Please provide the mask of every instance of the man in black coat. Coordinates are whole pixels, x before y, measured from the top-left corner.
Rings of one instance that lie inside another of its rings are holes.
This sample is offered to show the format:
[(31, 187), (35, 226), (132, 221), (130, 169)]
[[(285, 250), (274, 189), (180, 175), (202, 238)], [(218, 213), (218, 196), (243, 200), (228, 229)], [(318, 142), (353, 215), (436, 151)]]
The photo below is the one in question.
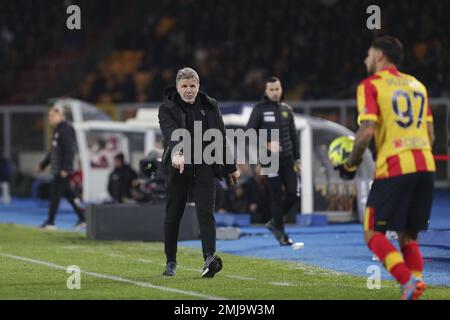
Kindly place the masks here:
[[(200, 82), (197, 72), (190, 68), (183, 68), (177, 73), (176, 82), (176, 88), (170, 88), (165, 91), (164, 100), (159, 109), (159, 117), (160, 127), (165, 141), (165, 147), (162, 162), (167, 178), (167, 200), (164, 230), (165, 234), (165, 252), (167, 260), (166, 268), (163, 275), (168, 276), (176, 275), (176, 258), (178, 234), (179, 227), (188, 197), (192, 195), (195, 203), (202, 244), (203, 255), (205, 262), (203, 269), (202, 277), (212, 277), (222, 269), (222, 259), (215, 254), (216, 246), (216, 228), (214, 215), (215, 209), (215, 179), (227, 179), (231, 184), (235, 184), (240, 176), (233, 159), (232, 163), (226, 163), (225, 158), (226, 154), (229, 150), (226, 140), (224, 123), (216, 101), (204, 93), (199, 91)], [(173, 135), (177, 129), (185, 129), (193, 142), (208, 129), (215, 129), (219, 130), (223, 143), (223, 161), (219, 163), (215, 162), (211, 164), (203, 158), (203, 152), (207, 145), (202, 139), (202, 145), (197, 148), (183, 144), (184, 148), (178, 148), (184, 139), (176, 139)], [(196, 161), (195, 156), (200, 156), (200, 161)], [(195, 124), (201, 124), (201, 131)]]
[(50, 151), (47, 154), (45, 158), (36, 168), (37, 173), (42, 172), (49, 164), (53, 178), (50, 193), (50, 201), (48, 214), (48, 218), (41, 226), (41, 228), (51, 230), (56, 229), (55, 224), (55, 219), (61, 197), (65, 196), (73, 208), (78, 217), (78, 221), (74, 227), (78, 229), (86, 226), (85, 222), (84, 209), (80, 207), (79, 200), (75, 194), (70, 184), (70, 175), (73, 170), (73, 164), (76, 148), (76, 143), (75, 132), (73, 128), (65, 119), (64, 109), (60, 107), (56, 106), (50, 109), (48, 116), (49, 122), (54, 128)]
[(274, 235), (281, 245), (291, 245), (292, 241), (285, 232), (284, 225), (284, 218), (292, 207), (299, 201), (298, 195), (298, 175), (300, 175), (300, 148), (298, 136), (294, 121), (294, 115), (291, 107), (282, 101), (282, 96), (283, 92), (280, 80), (275, 77), (271, 77), (266, 82), (266, 89), (263, 101), (255, 106), (250, 117), (247, 127), (257, 131), (261, 129), (279, 129), (279, 141), (271, 141), (269, 136), (267, 148), (270, 152), (279, 154), (279, 173), (268, 175), (268, 183), (271, 205), (272, 219), (265, 225)]

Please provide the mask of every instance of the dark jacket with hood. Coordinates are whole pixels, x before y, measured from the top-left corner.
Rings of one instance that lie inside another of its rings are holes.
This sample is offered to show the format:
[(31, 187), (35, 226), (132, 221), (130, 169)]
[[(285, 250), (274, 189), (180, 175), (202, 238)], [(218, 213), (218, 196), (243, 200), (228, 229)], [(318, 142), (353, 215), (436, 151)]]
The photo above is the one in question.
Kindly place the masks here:
[(52, 175), (58, 175), (63, 170), (69, 172), (69, 173), (73, 171), (73, 164), (74, 158), (76, 151), (76, 141), (75, 132), (72, 126), (67, 122), (63, 121), (54, 128), (51, 144), (51, 149), (47, 154), (45, 158), (40, 164), (41, 169), (44, 169), (50, 164)]
[[(264, 129), (279, 129), (279, 139), (281, 148), (280, 157), (280, 161), (283, 162), (292, 161), (300, 159), (300, 148), (298, 134), (295, 125), (292, 107), (283, 102), (273, 102), (264, 96), (263, 100), (255, 106), (248, 122), (247, 127), (255, 130)], [(270, 140), (270, 130), (269, 132), (268, 143)]]
[[(171, 138), (173, 131), (181, 128), (186, 129), (186, 116), (180, 104), (180, 97), (175, 87), (167, 89), (164, 94), (163, 104), (159, 107), (159, 111), (158, 115), (161, 131), (164, 138), (164, 153), (162, 159), (162, 164), (165, 169), (167, 174), (171, 165), (171, 155), (173, 148), (181, 141), (172, 141)], [(223, 119), (216, 100), (210, 97), (206, 94), (200, 91), (197, 96), (196, 101), (196, 108), (199, 104), (204, 111), (208, 129), (219, 129), (223, 135), (223, 144), (224, 148), (223, 153), (223, 164), (213, 164), (214, 171), (217, 178), (221, 180), (237, 170), (235, 163), (231, 164), (226, 164), (226, 154), (231, 151), (226, 139), (226, 134)]]

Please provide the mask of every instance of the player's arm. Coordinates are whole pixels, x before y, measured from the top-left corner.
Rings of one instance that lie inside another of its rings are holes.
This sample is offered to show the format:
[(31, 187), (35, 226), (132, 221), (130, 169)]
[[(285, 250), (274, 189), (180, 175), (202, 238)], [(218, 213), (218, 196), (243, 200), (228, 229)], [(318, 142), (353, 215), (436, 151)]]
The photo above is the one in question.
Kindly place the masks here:
[(369, 81), (365, 79), (358, 87), (357, 92), (358, 122), (360, 126), (357, 132), (353, 149), (348, 161), (344, 164), (338, 167), (341, 178), (348, 180), (354, 179), (357, 169), (363, 158), (364, 153), (374, 136), (376, 130), (380, 112), (377, 99), (377, 95), (378, 93), (376, 87)]
[(352, 168), (356, 169), (362, 161), (365, 150), (367, 149), (376, 132), (377, 124), (372, 121), (362, 121), (360, 127), (357, 132), (355, 140), (353, 149), (349, 157), (347, 164), (346, 164), (348, 168)]
[(434, 126), (433, 122), (428, 122), (427, 125), (428, 134), (430, 142), (431, 148), (434, 144), (435, 140), (435, 135)]
[(377, 99), (378, 92), (374, 84), (370, 80), (365, 80), (358, 86), (357, 93), (358, 119), (360, 127), (357, 132), (354, 147), (347, 163), (347, 166), (351, 168), (359, 166), (362, 161), (364, 153), (373, 138), (375, 134), (380, 113), (380, 110)]

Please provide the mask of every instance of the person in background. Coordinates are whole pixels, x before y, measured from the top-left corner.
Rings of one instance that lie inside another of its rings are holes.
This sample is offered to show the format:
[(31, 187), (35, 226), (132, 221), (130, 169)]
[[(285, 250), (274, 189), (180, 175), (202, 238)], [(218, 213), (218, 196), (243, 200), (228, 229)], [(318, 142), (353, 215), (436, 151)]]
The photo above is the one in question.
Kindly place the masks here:
[(300, 171), (300, 147), (298, 135), (295, 125), (292, 107), (283, 102), (283, 91), (281, 83), (279, 79), (275, 77), (270, 77), (266, 82), (266, 86), (263, 101), (256, 105), (253, 110), (246, 128), (254, 129), (258, 132), (261, 129), (279, 129), (279, 141), (270, 141), (270, 136), (267, 144), (267, 148), (270, 152), (278, 154), (279, 158), (279, 168), (278, 172), (267, 176), (271, 205), (272, 219), (265, 225), (272, 233), (281, 246), (287, 246), (292, 245), (292, 241), (286, 233), (284, 226), (285, 217), (299, 199), (297, 194)]
[(108, 191), (111, 197), (115, 202), (122, 203), (127, 199), (132, 199), (136, 196), (134, 191), (138, 186), (138, 175), (136, 171), (132, 169), (130, 165), (126, 163), (124, 157), (123, 153), (118, 153), (114, 158), (114, 169), (111, 173), (108, 180)]
[(245, 184), (241, 183), (228, 189), (228, 203), (226, 207), (228, 212), (233, 213), (249, 213), (249, 199), (246, 193), (246, 188)]
[(56, 230), (55, 219), (61, 198), (64, 196), (72, 206), (78, 218), (78, 222), (75, 225), (75, 229), (86, 227), (84, 212), (85, 211), (80, 205), (80, 200), (75, 194), (70, 183), (70, 176), (73, 171), (73, 163), (76, 150), (76, 145), (75, 132), (72, 126), (66, 121), (65, 117), (64, 108), (57, 106), (53, 106), (48, 113), (48, 119), (51, 126), (54, 127), (51, 148), (44, 159), (34, 170), (40, 174), (49, 164), (53, 178), (50, 190), (50, 201), (47, 220), (41, 225), (41, 229)]
[(249, 210), (251, 214), (251, 219), (252, 223), (265, 223), (271, 219), (271, 208), (267, 178), (261, 174), (261, 167), (256, 165), (255, 175), (248, 180), (246, 184), (247, 190), (248, 190), (247, 194), (250, 202)]

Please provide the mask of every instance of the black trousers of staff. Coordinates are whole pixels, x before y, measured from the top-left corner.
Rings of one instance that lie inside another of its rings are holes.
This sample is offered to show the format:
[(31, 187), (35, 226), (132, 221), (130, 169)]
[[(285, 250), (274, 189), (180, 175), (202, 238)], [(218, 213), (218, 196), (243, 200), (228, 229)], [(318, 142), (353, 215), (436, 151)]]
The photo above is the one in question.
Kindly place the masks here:
[(50, 201), (48, 217), (47, 223), (54, 224), (57, 212), (60, 202), (61, 198), (64, 196), (72, 206), (80, 221), (85, 221), (84, 213), (83, 209), (78, 206), (75, 201), (77, 197), (70, 184), (70, 177), (62, 178), (61, 176), (55, 175), (52, 182), (50, 192)]
[(289, 211), (299, 198), (297, 194), (297, 183), (298, 179), (297, 174), (294, 170), (293, 163), (291, 162), (280, 162), (278, 176), (274, 177), (268, 177), (268, 186), (271, 203), (271, 210), (274, 226), (278, 229), (284, 232), (284, 218), (289, 212)]
[(216, 229), (214, 213), (215, 211), (215, 177), (213, 167), (209, 165), (205, 165), (193, 167), (189, 164), (181, 175), (176, 168), (171, 168), (168, 181), (167, 192), (168, 193), (164, 228), (165, 236), (165, 251), (167, 262), (171, 261), (176, 262), (177, 245), (179, 228), (183, 213), (189, 196), (192, 195), (195, 204), (197, 216), (199, 224), (203, 255), (204, 259), (209, 255), (214, 255), (216, 248)]

